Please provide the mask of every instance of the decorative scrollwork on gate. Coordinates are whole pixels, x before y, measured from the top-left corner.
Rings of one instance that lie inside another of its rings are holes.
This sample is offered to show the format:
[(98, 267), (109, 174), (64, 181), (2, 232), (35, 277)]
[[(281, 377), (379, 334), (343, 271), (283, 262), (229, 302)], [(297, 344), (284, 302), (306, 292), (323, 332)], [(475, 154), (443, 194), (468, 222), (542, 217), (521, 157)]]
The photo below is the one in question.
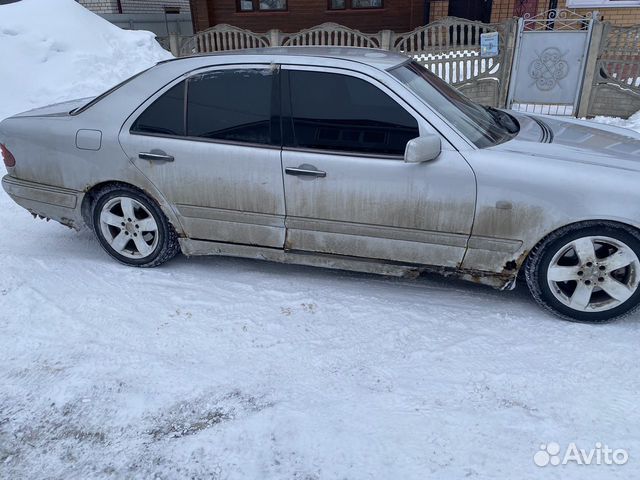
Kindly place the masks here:
[(535, 80), (535, 84), (538, 89), (542, 91), (549, 91), (554, 89), (559, 83), (563, 79), (569, 74), (569, 64), (564, 58), (567, 52), (562, 53), (558, 48), (550, 47), (540, 53), (536, 52), (537, 58), (532, 61), (529, 67), (529, 74), (531, 78)]
[(523, 17), (524, 26), (525, 30), (587, 30), (591, 21), (595, 18), (591, 12), (581, 15), (573, 11), (564, 9), (552, 9), (534, 16), (527, 13)]

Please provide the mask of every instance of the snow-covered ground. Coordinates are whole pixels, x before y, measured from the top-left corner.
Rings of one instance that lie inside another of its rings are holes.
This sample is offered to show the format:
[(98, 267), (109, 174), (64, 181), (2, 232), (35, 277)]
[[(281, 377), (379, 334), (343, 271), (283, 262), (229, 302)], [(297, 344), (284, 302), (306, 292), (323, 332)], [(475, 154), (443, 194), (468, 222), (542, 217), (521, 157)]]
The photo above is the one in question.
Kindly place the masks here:
[[(431, 277), (413, 281), (224, 258), (176, 259), (160, 269), (142, 270), (123, 267), (106, 257), (88, 230), (78, 234), (57, 224), (36, 221), (2, 195), (0, 199), (0, 468), (2, 479), (47, 478), (395, 479), (446, 479), (635, 478), (639, 472), (638, 349), (640, 326), (637, 316), (600, 327), (561, 322), (535, 307), (524, 288), (502, 293), (478, 286)], [(630, 451), (628, 465), (535, 467), (532, 459), (540, 444), (553, 441), (589, 449), (599, 442)]]
[[(207, 479), (541, 479), (636, 478), (640, 473), (640, 412), (638, 408), (640, 320), (637, 316), (607, 325), (591, 326), (561, 322), (535, 306), (522, 286), (508, 293), (428, 275), (415, 281), (226, 258), (178, 258), (159, 269), (144, 270), (122, 267), (104, 254), (89, 231), (77, 233), (55, 223), (35, 221), (0, 190), (0, 479), (182, 478)], [(94, 94), (163, 56), (144, 34), (116, 31), (69, 0), (27, 0), (0, 8), (0, 56), (13, 55), (0, 74), (0, 112), (11, 112), (73, 96)], [(52, 73), (67, 70), (68, 80), (47, 81), (47, 68), (32, 60), (30, 51), (69, 35), (55, 28), (60, 7), (70, 28), (108, 33), (109, 55), (68, 47)], [(563, 449), (571, 442), (588, 451), (599, 443), (629, 451), (629, 461), (623, 466), (599, 465), (535, 466), (533, 458), (542, 443), (558, 442)], [(55, 4), (44, 40), (27, 32), (26, 12)], [(17, 60), (24, 63), (23, 82), (5, 68)], [(24, 38), (8, 49), (7, 43), (24, 34)], [(113, 64), (114, 77), (102, 75)]]

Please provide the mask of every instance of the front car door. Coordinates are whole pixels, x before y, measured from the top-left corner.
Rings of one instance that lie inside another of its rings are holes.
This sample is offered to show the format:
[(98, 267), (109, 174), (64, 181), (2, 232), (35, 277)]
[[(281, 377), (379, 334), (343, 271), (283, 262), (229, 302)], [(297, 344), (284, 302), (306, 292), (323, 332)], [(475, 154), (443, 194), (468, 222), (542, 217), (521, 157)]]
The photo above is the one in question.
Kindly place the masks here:
[(285, 212), (280, 153), (280, 125), (274, 107), (278, 108), (277, 70), (270, 65), (235, 65), (205, 69), (175, 80), (140, 106), (124, 125), (120, 134), (120, 143), (131, 160), (150, 180), (173, 206), (188, 237), (196, 239), (283, 248), (285, 236), (284, 220)]
[(475, 177), (467, 162), (443, 136), (442, 152), (436, 160), (419, 164), (408, 164), (402, 161), (406, 143), (421, 134), (435, 132), (433, 127), (392, 90), (373, 78), (350, 70), (292, 65), (282, 67), (283, 165), (287, 218), (286, 249), (308, 251), (449, 267), (460, 267), (473, 223), (476, 193)]

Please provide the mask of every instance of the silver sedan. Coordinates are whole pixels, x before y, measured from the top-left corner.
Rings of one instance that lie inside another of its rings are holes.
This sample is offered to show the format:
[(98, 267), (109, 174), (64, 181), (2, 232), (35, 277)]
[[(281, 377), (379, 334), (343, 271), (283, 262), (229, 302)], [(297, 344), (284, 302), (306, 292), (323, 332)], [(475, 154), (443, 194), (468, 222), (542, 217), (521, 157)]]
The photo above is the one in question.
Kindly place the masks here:
[(181, 251), (187, 255), (226, 255), (412, 277), (424, 271), (435, 271), (504, 289), (513, 287), (520, 272), (538, 303), (566, 319), (598, 323), (629, 312), (640, 302), (640, 138), (632, 131), (568, 119), (519, 114), (478, 106), (406, 56), (368, 49), (297, 48), (253, 50), (164, 61), (93, 99), (83, 99), (29, 111), (0, 122), (1, 151), (8, 173), (1, 182), (8, 195), (35, 216), (53, 219), (71, 227), (91, 226), (104, 250), (119, 262), (140, 267), (158, 266)]

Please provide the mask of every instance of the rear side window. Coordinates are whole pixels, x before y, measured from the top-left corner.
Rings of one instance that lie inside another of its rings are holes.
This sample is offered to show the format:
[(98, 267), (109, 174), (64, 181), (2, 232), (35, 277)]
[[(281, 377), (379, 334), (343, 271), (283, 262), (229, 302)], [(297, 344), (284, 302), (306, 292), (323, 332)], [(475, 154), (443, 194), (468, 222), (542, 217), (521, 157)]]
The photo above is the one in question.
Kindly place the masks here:
[(189, 79), (187, 102), (187, 136), (257, 144), (280, 144), (271, 126), (276, 122), (272, 121), (273, 88), (274, 74), (270, 69), (244, 69), (240, 70), (225, 70), (205, 73)]
[(154, 134), (162, 134), (180, 136), (185, 135), (184, 123), (185, 81), (183, 81), (170, 89), (150, 105), (138, 118), (131, 127), (131, 132)]
[(288, 71), (289, 96), (284, 102), (283, 107), (286, 118), (285, 146), (293, 147), (390, 155), (403, 155), (408, 141), (420, 135), (417, 120), (387, 94), (367, 81), (346, 75), (322, 72), (298, 71)]

